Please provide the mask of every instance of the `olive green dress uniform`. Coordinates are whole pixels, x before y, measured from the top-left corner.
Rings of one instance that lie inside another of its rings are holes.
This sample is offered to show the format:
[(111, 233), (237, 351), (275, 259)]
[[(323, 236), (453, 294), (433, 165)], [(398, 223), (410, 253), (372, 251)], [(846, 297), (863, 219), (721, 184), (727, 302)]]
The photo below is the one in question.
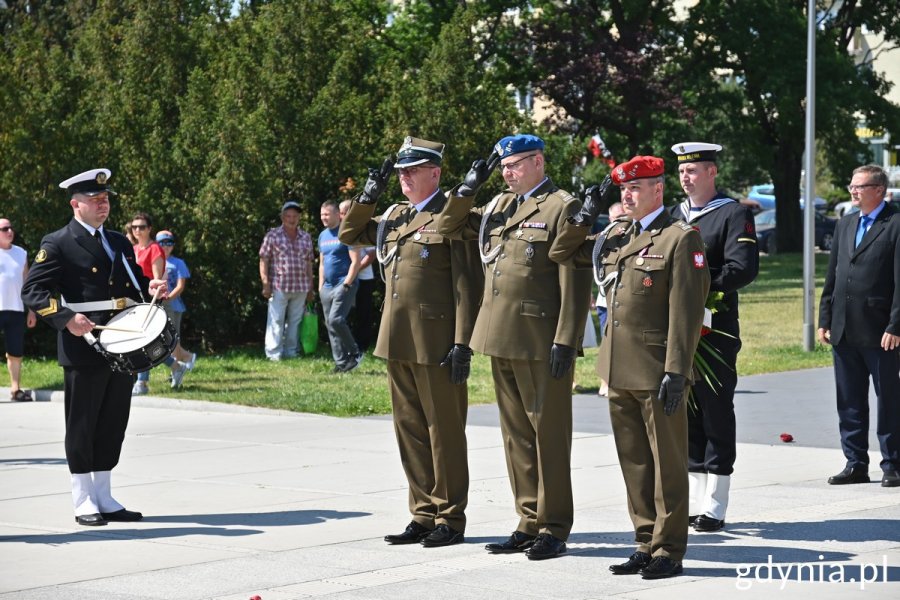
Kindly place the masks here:
[[(635, 236), (635, 223), (627, 221), (614, 223), (598, 255), (604, 275), (619, 274), (607, 287), (608, 320), (599, 352), (597, 372), (609, 383), (610, 414), (619, 460), (626, 484), (629, 512), (635, 528), (638, 551), (681, 561), (686, 550), (688, 523), (687, 431), (686, 407), (684, 401), (672, 416), (666, 416), (657, 392), (666, 371), (692, 379), (693, 355), (698, 344), (710, 278), (700, 234), (664, 211), (643, 231)], [(589, 228), (566, 223), (551, 252), (554, 259), (579, 268), (593, 267), (595, 236), (585, 239)]]
[(353, 202), (341, 226), (339, 236), (342, 243), (354, 246), (377, 245), (379, 224), (383, 227), (383, 244), (377, 249), (381, 260), (390, 257), (382, 266), (386, 283), (385, 299), (377, 342), (374, 354), (387, 360), (395, 429), (404, 470), (409, 483), (409, 508), (415, 522), (429, 529), (444, 523), (461, 534), (465, 529), (465, 511), (469, 484), (465, 428), (467, 413), (467, 384), (451, 384), (449, 367), (439, 366), (455, 343), (469, 345), (483, 282), (482, 270), (474, 244), (449, 240), (437, 231), (436, 218), (447, 202), (444, 194), (439, 191), (420, 213), (409, 202), (395, 205), (383, 216), (374, 217), (375, 206)]
[[(471, 342), (473, 350), (492, 357), (492, 369), (509, 476), (520, 520), (516, 530), (531, 535), (548, 533), (561, 540), (567, 540), (574, 519), (570, 469), (572, 426), (571, 394), (574, 370), (558, 380), (550, 375), (549, 359), (552, 345), (556, 343), (580, 349), (590, 300), (589, 274), (557, 265), (549, 259), (549, 248), (566, 217), (580, 209), (580, 202), (555, 186), (549, 178), (518, 207), (516, 194), (506, 191), (493, 199), (493, 211), (485, 224), (482, 254), (488, 257), (484, 295)], [(474, 197), (452, 196), (440, 219), (439, 231), (455, 239), (477, 240), (481, 231), (484, 208), (473, 209)]]

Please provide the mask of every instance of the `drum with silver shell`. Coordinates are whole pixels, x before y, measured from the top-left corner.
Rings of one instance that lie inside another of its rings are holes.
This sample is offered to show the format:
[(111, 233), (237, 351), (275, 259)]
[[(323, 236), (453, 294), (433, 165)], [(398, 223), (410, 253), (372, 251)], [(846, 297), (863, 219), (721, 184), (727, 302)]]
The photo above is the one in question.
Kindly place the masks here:
[(176, 347), (178, 339), (174, 326), (168, 318), (163, 308), (157, 304), (141, 303), (125, 309), (107, 322), (97, 341), (96, 349), (107, 358), (114, 370), (135, 373), (146, 371), (164, 362)]

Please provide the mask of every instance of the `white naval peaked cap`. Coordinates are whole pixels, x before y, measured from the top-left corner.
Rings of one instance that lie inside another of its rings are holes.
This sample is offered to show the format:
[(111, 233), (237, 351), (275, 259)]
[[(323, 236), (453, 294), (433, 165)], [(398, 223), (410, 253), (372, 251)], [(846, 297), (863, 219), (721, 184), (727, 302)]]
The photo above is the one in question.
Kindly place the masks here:
[(86, 171), (65, 180), (58, 184), (60, 188), (65, 189), (71, 194), (80, 193), (90, 196), (98, 194), (102, 192), (113, 192), (110, 187), (108, 181), (111, 176), (111, 170), (104, 168), (99, 168)]
[(716, 162), (716, 153), (722, 150), (722, 145), (699, 142), (682, 142), (672, 146), (671, 149), (677, 156), (677, 163), (688, 162), (707, 161)]

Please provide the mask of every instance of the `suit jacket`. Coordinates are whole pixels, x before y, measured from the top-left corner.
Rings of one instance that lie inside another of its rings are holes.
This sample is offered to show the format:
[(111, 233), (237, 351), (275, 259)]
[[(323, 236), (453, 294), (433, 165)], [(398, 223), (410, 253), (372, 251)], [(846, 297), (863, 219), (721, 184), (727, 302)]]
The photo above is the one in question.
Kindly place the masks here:
[[(557, 265), (549, 257), (550, 246), (567, 217), (580, 209), (580, 202), (557, 187), (548, 179), (521, 206), (515, 207), (517, 195), (507, 190), (496, 197), (494, 208), (485, 225), (485, 254), (497, 254), (486, 266), (484, 295), (473, 333), (472, 346), (476, 351), (498, 358), (547, 361), (553, 343), (581, 348), (590, 300), (590, 277), (588, 272), (576, 274), (575, 270)], [(478, 240), (485, 208), (473, 208), (474, 197), (456, 196), (452, 194), (439, 222), (439, 232), (455, 239)]]
[(854, 248), (860, 217), (859, 212), (843, 217), (837, 224), (820, 304), (819, 327), (831, 331), (831, 344), (844, 343), (860, 347), (878, 347), (885, 332), (900, 336), (900, 209), (889, 203), (882, 210), (858, 246)]
[[(379, 253), (393, 253), (393, 258), (383, 266), (386, 282), (385, 300), (378, 338), (374, 354), (385, 359), (410, 361), (422, 364), (440, 364), (454, 343), (469, 345), (483, 285), (483, 273), (474, 243), (450, 240), (437, 232), (436, 219), (446, 203), (445, 195), (439, 191), (420, 213), (409, 202), (397, 205), (383, 225), (383, 243)], [(339, 238), (342, 243), (352, 246), (372, 246), (378, 244), (377, 233), (382, 217), (374, 217), (375, 206), (353, 202), (340, 227)]]
[[(613, 226), (597, 257), (606, 274), (618, 273), (617, 279), (607, 285), (607, 323), (598, 357), (598, 374), (613, 388), (631, 390), (657, 390), (665, 372), (676, 373), (691, 379), (694, 353), (699, 341), (706, 299), (710, 285), (710, 273), (706, 265), (702, 239), (697, 231), (663, 211), (648, 228), (634, 238), (634, 224), (624, 223)], [(565, 222), (562, 233), (554, 243), (551, 255), (554, 260), (580, 268), (593, 267), (594, 236), (585, 237), (590, 229)]]
[[(142, 292), (149, 301), (148, 287), (149, 282), (136, 262), (132, 246), (122, 234), (104, 227), (104, 236), (115, 255), (115, 260), (111, 261), (103, 248), (74, 218), (67, 226), (45, 236), (23, 286), (22, 295), (25, 305), (51, 326), (58, 330), (58, 361), (61, 366), (98, 366), (107, 364), (106, 360), (79, 336), (73, 336), (66, 328), (66, 324), (77, 313), (61, 305), (60, 295), (69, 303), (75, 303), (128, 297), (140, 303)], [(94, 323), (103, 324), (117, 313), (111, 311), (85, 313)], [(136, 290), (123, 264), (123, 260), (128, 262), (141, 289)]]

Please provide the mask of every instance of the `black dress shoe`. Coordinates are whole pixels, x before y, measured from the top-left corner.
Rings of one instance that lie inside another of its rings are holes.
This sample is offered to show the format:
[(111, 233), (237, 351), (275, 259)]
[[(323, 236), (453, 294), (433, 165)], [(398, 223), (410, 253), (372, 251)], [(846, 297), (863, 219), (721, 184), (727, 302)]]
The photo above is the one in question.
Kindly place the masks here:
[(629, 558), (626, 562), (619, 564), (609, 566), (609, 570), (616, 575), (628, 575), (637, 574), (651, 562), (652, 557), (647, 553), (636, 551)]
[(457, 531), (445, 524), (440, 524), (429, 534), (421, 540), (421, 544), (425, 547), (439, 547), (452, 545), (464, 542), (464, 537), (463, 533)]
[(648, 565), (641, 570), (642, 579), (658, 579), (672, 577), (683, 573), (682, 563), (663, 556), (657, 556), (652, 559)]
[(403, 533), (395, 535), (388, 535), (384, 537), (385, 542), (394, 545), (419, 543), (432, 532), (432, 530), (412, 520), (407, 526)]
[(518, 553), (527, 551), (534, 543), (537, 537), (518, 531), (514, 531), (508, 539), (502, 542), (489, 543), (485, 545), (485, 549), (494, 554)]
[(538, 535), (533, 544), (526, 552), (526, 555), (529, 560), (543, 560), (557, 557), (566, 552), (566, 543), (550, 534), (544, 533)]
[(101, 512), (101, 516), (107, 521), (124, 522), (134, 522), (142, 520), (143, 516), (142, 513), (134, 511), (130, 511), (123, 508), (117, 511), (110, 513), (105, 513)]
[(695, 522), (697, 519), (699, 515), (690, 515), (689, 518), (689, 526), (692, 526)]
[(693, 525), (694, 530), (698, 532), (714, 532), (723, 529), (726, 521), (713, 518), (703, 514), (697, 518)]
[(900, 487), (900, 473), (896, 470), (890, 470), (884, 472), (881, 483), (881, 487)]
[(866, 467), (846, 467), (843, 471), (829, 478), (827, 483), (834, 485), (839, 485), (865, 483), (871, 482)]
[(107, 525), (107, 521), (98, 513), (91, 514), (78, 516), (75, 517), (76, 523), (80, 525), (87, 526), (102, 526)]

